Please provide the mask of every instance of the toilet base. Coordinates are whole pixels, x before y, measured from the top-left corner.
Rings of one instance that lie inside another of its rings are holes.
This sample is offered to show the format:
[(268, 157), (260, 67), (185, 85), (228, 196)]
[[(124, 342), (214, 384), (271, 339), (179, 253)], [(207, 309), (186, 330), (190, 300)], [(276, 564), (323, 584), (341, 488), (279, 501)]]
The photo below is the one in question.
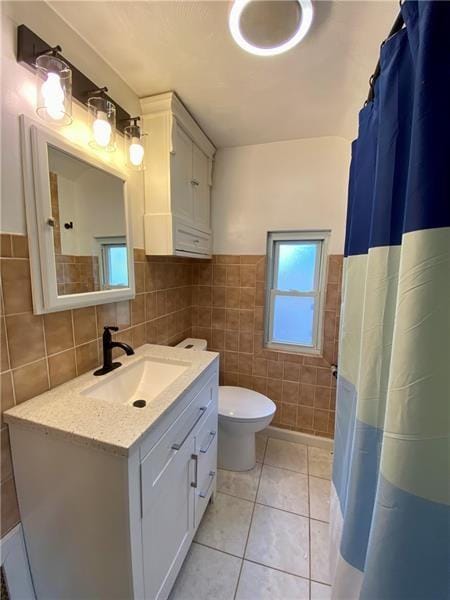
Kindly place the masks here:
[(252, 432), (234, 435), (227, 430), (228, 428), (221, 426), (219, 422), (218, 451), (218, 466), (222, 469), (236, 471), (243, 471), (250, 470), (256, 466), (256, 450), (255, 433)]

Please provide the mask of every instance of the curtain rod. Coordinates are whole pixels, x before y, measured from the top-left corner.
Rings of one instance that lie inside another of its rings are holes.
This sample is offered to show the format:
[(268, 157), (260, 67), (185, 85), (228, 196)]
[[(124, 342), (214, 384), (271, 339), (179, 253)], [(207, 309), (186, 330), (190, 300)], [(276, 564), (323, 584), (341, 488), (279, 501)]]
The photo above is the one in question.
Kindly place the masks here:
[[(376, 65), (374, 72), (369, 80), (369, 91), (367, 99), (365, 105), (372, 101), (374, 97), (374, 89), (375, 83), (378, 78), (380, 74), (380, 58)], [(400, 11), (386, 39), (383, 43), (399, 31), (400, 31), (404, 24), (404, 20), (401, 11)]]

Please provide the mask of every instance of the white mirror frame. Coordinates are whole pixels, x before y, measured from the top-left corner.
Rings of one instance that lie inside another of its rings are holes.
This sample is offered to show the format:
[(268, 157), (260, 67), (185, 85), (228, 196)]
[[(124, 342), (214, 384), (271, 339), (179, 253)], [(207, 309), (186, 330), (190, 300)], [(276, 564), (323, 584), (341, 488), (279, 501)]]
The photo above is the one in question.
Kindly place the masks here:
[[(32, 286), (33, 305), (34, 313), (39, 314), (126, 300), (135, 297), (134, 263), (130, 205), (127, 195), (127, 183), (125, 174), (89, 155), (81, 148), (73, 144), (58, 134), (24, 115), (20, 115), (20, 122), (22, 149), (22, 164)], [(122, 180), (124, 188), (124, 203), (128, 257), (128, 278), (129, 286), (125, 288), (64, 295), (58, 296), (56, 266), (52, 227), (48, 223), (48, 219), (52, 216), (50, 190), (48, 151), (48, 144), (78, 159)]]

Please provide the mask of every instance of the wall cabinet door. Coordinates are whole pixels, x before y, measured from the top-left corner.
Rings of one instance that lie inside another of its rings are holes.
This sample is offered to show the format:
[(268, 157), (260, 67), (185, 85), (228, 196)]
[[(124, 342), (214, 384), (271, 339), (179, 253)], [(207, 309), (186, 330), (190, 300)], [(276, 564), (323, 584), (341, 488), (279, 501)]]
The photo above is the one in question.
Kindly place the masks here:
[(174, 125), (173, 143), (174, 153), (171, 157), (171, 196), (172, 210), (174, 214), (191, 224), (194, 222), (194, 203), (192, 177), (192, 160), (193, 144), (191, 140), (181, 127)]
[(143, 518), (142, 525), (145, 595), (150, 600), (166, 598), (191, 543), (193, 532), (193, 522), (194, 500), (192, 482), (193, 472), (192, 457), (195, 447), (193, 436), (186, 439), (179, 450), (173, 450), (169, 459), (162, 464), (158, 463), (158, 443), (156, 447), (156, 461), (153, 449), (141, 465)]
[(208, 172), (209, 172), (209, 164), (207, 156), (193, 143), (193, 162), (192, 167), (193, 175), (192, 179), (193, 191), (194, 222), (195, 226), (203, 231), (210, 232), (210, 192)]

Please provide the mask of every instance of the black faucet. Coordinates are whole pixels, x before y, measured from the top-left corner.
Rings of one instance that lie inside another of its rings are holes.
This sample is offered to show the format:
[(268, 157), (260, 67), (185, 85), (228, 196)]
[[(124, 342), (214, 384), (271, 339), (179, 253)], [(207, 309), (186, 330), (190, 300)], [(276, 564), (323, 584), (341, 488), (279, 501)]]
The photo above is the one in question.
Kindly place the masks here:
[(103, 366), (95, 371), (94, 375), (98, 376), (106, 374), (115, 369), (121, 366), (121, 362), (112, 362), (112, 349), (115, 347), (122, 348), (128, 356), (134, 354), (134, 350), (128, 344), (121, 342), (116, 342), (112, 340), (111, 331), (118, 331), (119, 328), (115, 326), (105, 326), (103, 336)]

